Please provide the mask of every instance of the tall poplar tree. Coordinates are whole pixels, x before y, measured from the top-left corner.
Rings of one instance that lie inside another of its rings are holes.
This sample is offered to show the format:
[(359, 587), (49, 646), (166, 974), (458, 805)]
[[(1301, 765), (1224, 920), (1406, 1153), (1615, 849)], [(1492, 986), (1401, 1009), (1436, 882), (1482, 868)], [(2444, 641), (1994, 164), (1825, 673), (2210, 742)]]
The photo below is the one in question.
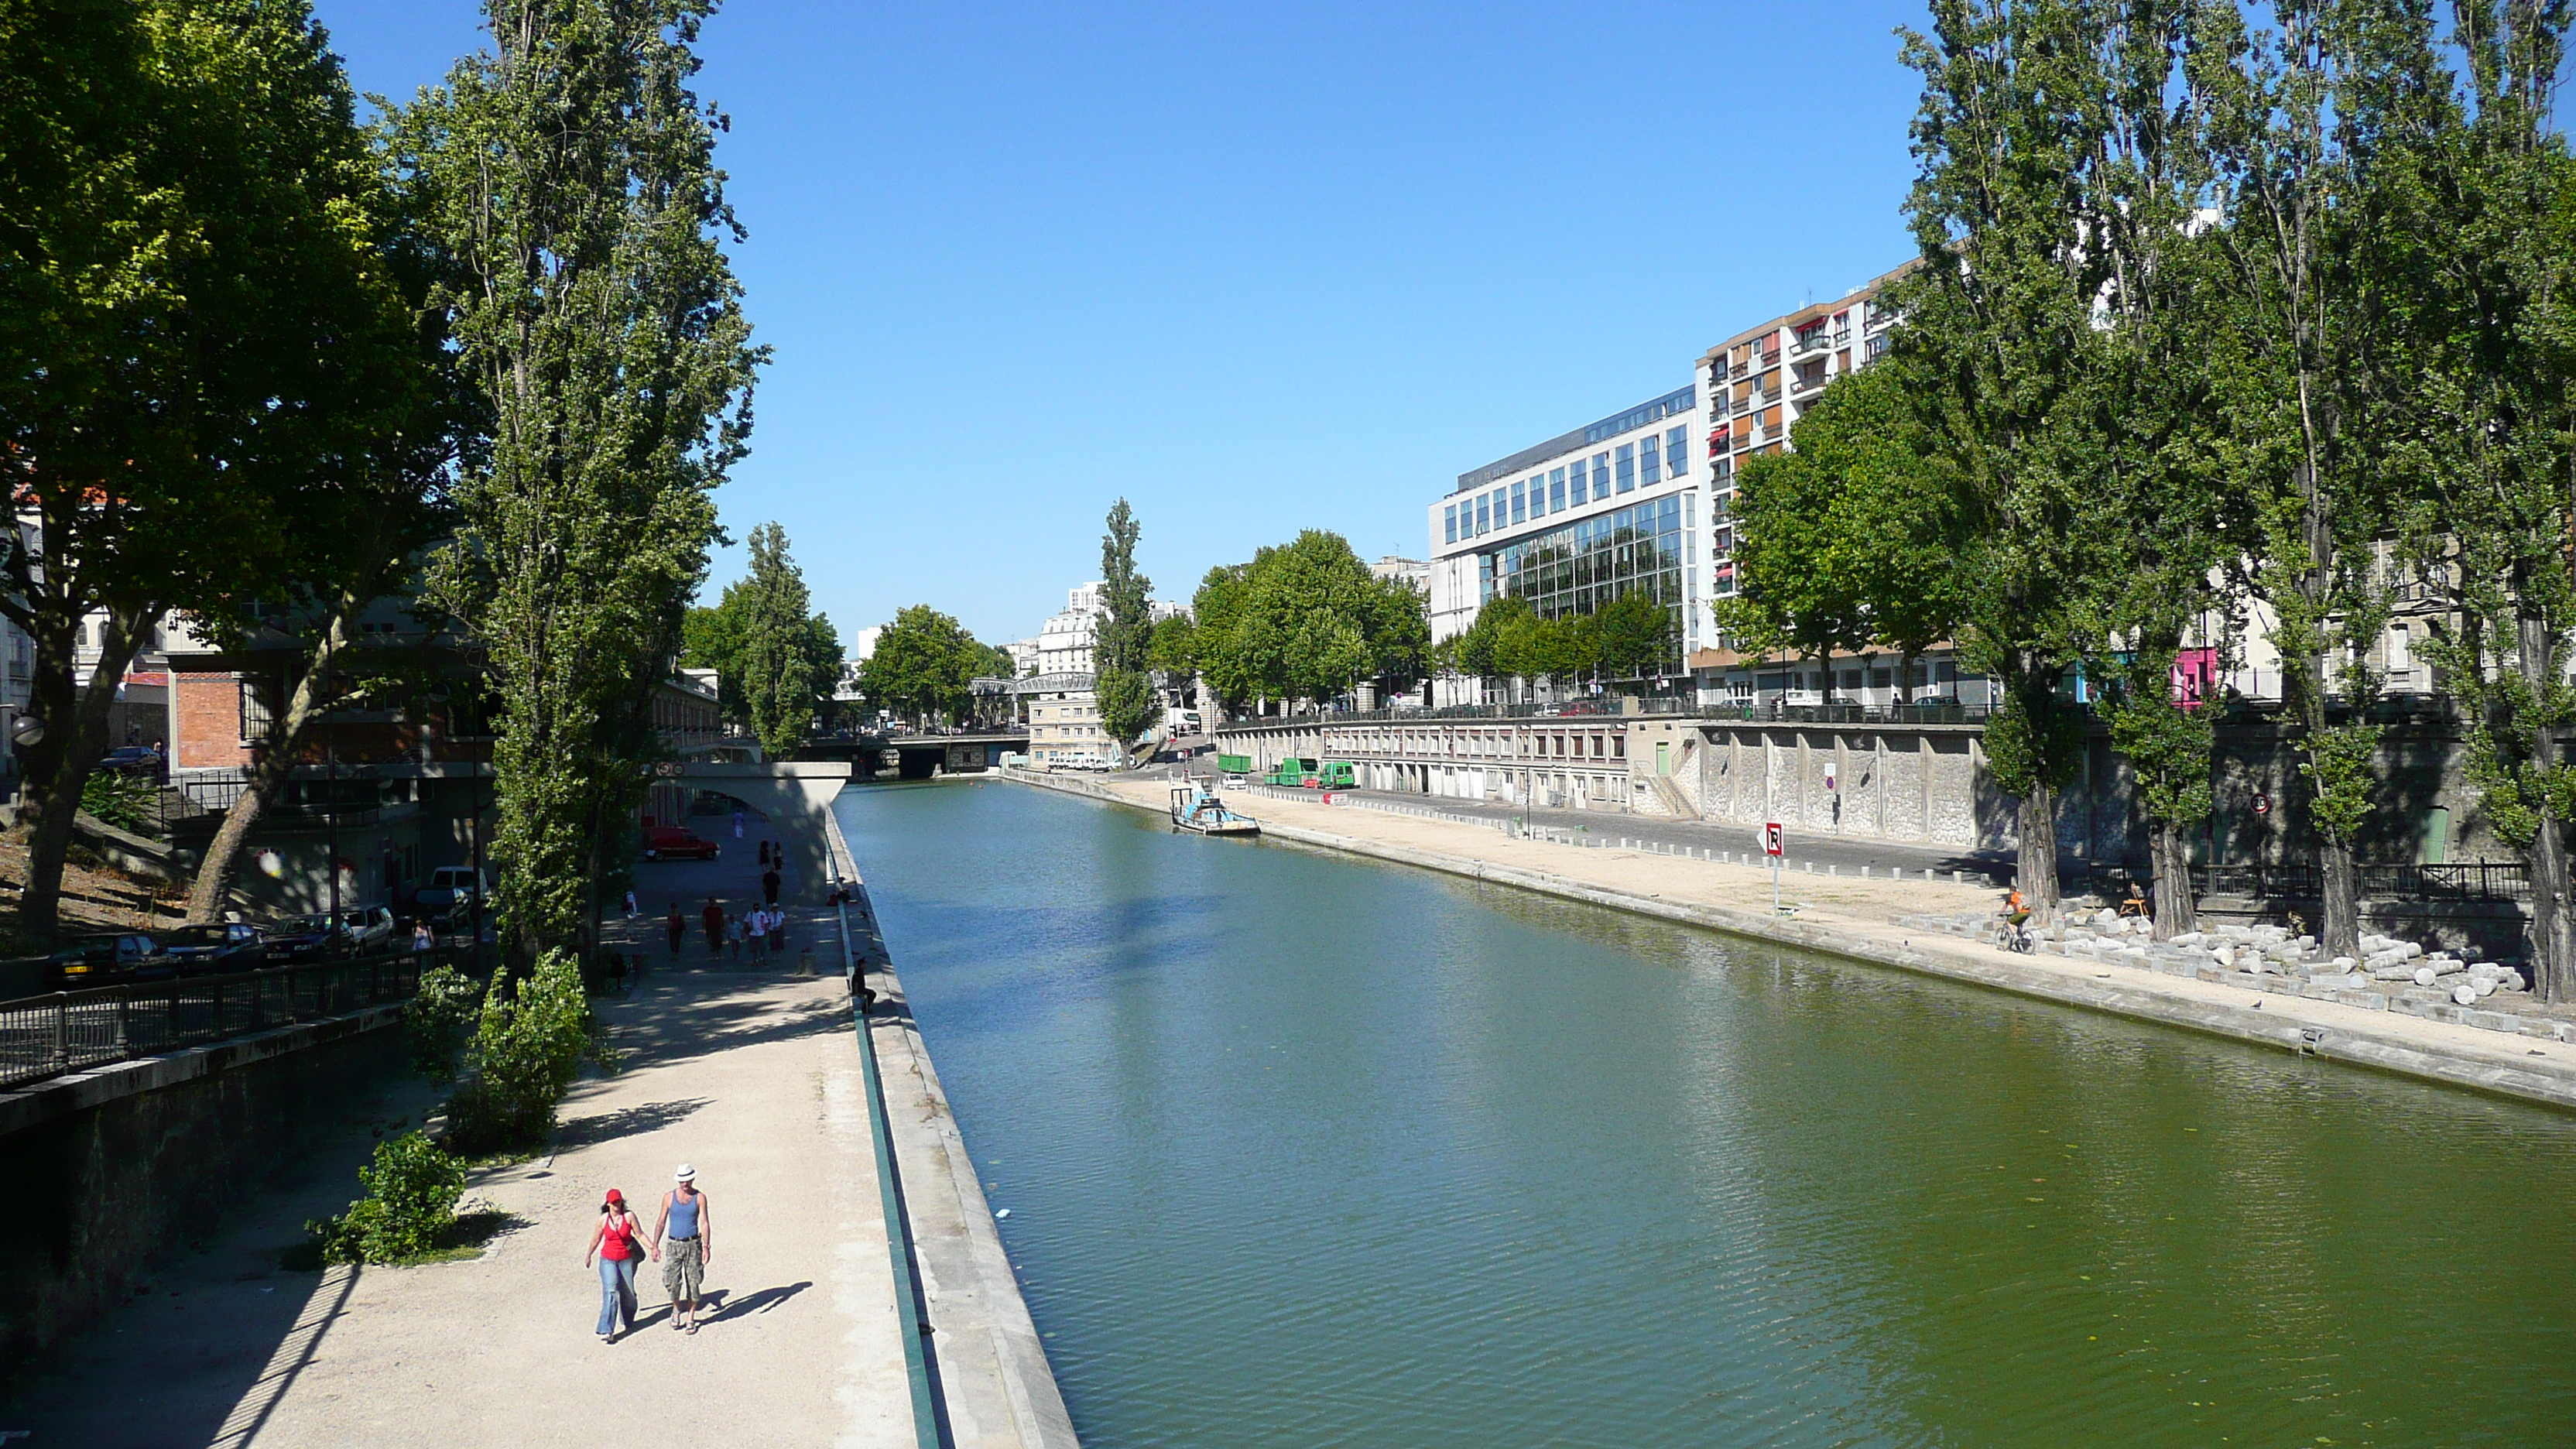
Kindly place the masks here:
[(2268, 25), (2249, 28), (2232, 6), (2208, 6), (2196, 43), (2210, 104), (2209, 134), (2224, 220), (2215, 233), (2236, 275), (2235, 325), (2210, 339), (2225, 357), (2222, 398), (2232, 421), (2236, 480), (2255, 513), (2250, 589), (2275, 615), (2270, 638), (2281, 655), (2286, 722), (2308, 787), (2306, 809), (2320, 866), (2323, 944), (2334, 954), (2359, 955), (2358, 842), (2372, 812), (2379, 727), (2368, 718), (2382, 679), (2370, 665), (2388, 617), (2389, 595), (2373, 545), (2394, 523), (2388, 465), (2404, 426), (2396, 395), (2415, 385), (2386, 351), (2406, 287), (2392, 284), (2382, 186), (2401, 173), (2442, 88), (2426, 7), (2401, 0), (2297, 0), (2278, 6)]
[(828, 620), (812, 613), (810, 592), (788, 549), (788, 540), (779, 524), (772, 522), (754, 527), (747, 539), (751, 561), (746, 579), (727, 589), (722, 607), (733, 609), (739, 600), (742, 629), (736, 665), (742, 676), (741, 691), (749, 723), (770, 759), (788, 759), (806, 737), (823, 703), (838, 681), (839, 645)]
[(1137, 570), (1134, 553), (1140, 530), (1123, 496), (1110, 509), (1102, 542), (1102, 614), (1096, 627), (1093, 655), (1096, 698), (1104, 732), (1124, 750), (1154, 725), (1158, 714), (1148, 658), (1153, 629), (1150, 601), (1151, 581)]
[(1988, 762), (2000, 788), (2017, 798), (2017, 882), (2042, 920), (2052, 919), (2059, 896), (2056, 860), (2058, 795), (2083, 762), (2084, 718), (2060, 688), (2097, 633), (2100, 587), (2113, 577), (2100, 550), (2117, 519), (2101, 510), (2097, 302), (2111, 281), (2098, 194), (2086, 184), (2106, 117), (2080, 103), (2103, 82), (2086, 31), (2103, 20), (2102, 5), (2081, 0), (1934, 0), (1930, 35), (1907, 34), (1905, 60), (1924, 77), (1913, 133), (1920, 171), (1907, 205), (1924, 264), (1894, 288), (1891, 300), (1908, 318), (1887, 364), (1905, 370), (1929, 435), (1954, 472), (1962, 533), (1964, 652), (1972, 665), (2002, 680), (2004, 697), (1985, 734)]
[(2415, 383), (2404, 393), (2414, 437), (2401, 474), (2421, 484), (2402, 522), (2406, 589), (2423, 589), (2441, 608), (2428, 616), (2438, 631), (2427, 652), (2459, 706), (2471, 778), (2493, 830), (2524, 856), (2532, 888), (2527, 908), (2534, 987), (2545, 1001), (2576, 1000), (2576, 922), (2570, 922), (2569, 826), (2576, 818), (2576, 765), (2567, 760), (2567, 740), (2576, 733), (2576, 688), (2570, 688), (2571, 633), (2576, 631), (2576, 400), (2576, 170), (2550, 104), (2570, 19), (2568, 5), (2463, 0), (2451, 40), (2465, 72), (2408, 153), (2416, 162), (2379, 188), (2393, 228), (2382, 245), (2392, 284), (2410, 299), (2398, 352)]
[(463, 362), (491, 407), (491, 446), (457, 481), (458, 536), (437, 562), (433, 591), (487, 649), (496, 689), (496, 903), (521, 955), (576, 942), (597, 912), (602, 879), (623, 865), (624, 831), (653, 748), (648, 696), (679, 650), (682, 611), (704, 574), (717, 522), (711, 494), (747, 448), (750, 386), (759, 361), (721, 243), (740, 236), (713, 153), (724, 118), (690, 91), (707, 0), (486, 0), (492, 50), (464, 60), (402, 118), (410, 153), (465, 277), (452, 298)]

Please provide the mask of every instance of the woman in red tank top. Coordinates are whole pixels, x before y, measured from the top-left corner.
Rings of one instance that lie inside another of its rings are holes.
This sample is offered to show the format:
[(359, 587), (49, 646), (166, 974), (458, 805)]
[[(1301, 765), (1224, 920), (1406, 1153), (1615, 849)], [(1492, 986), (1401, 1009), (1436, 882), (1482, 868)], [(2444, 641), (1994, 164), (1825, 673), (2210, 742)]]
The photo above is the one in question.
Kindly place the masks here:
[(634, 1326), (636, 1308), (635, 1273), (641, 1253), (636, 1240), (641, 1223), (627, 1207), (620, 1190), (611, 1187), (605, 1195), (599, 1221), (584, 1257), (585, 1268), (596, 1258), (602, 1289), (602, 1306), (596, 1332), (603, 1343), (614, 1343), (620, 1319), (629, 1332)]

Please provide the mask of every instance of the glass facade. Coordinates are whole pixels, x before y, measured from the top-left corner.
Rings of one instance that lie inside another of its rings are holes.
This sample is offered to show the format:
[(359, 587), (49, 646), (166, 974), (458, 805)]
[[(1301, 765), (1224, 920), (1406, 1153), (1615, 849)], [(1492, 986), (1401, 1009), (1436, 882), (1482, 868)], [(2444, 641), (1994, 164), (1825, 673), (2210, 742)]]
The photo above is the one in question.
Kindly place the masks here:
[[(1491, 583), (1479, 593), (1508, 592), (1525, 600), (1542, 617), (1589, 614), (1626, 592), (1642, 591), (1673, 613), (1676, 645), (1687, 635), (1684, 611), (1685, 524), (1678, 495), (1640, 503), (1503, 546), (1491, 555)], [(1679, 668), (1678, 648), (1668, 667)]]

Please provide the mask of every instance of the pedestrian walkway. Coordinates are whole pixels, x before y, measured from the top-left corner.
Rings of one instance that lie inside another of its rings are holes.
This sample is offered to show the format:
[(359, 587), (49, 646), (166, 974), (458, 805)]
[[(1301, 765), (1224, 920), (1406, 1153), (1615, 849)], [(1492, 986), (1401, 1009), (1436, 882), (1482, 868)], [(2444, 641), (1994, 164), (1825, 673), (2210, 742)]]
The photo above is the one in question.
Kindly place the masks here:
[[(468, 1192), (511, 1220), (480, 1259), (421, 1267), (289, 1272), (276, 1265), (306, 1216), (346, 1203), (363, 1142), (344, 1153), (340, 1186), (269, 1197), (246, 1184), (240, 1216), (207, 1226), (209, 1252), (184, 1255), (153, 1288), (76, 1345), (0, 1418), (0, 1431), (29, 1430), (28, 1448), (205, 1445), (229, 1449), (620, 1444), (680, 1439), (731, 1446), (910, 1446), (916, 1444), (859, 1057), (829, 913), (812, 910), (823, 883), (806, 881), (786, 897), (800, 905), (784, 958), (759, 964), (710, 961), (695, 930), (680, 958), (667, 956), (652, 916), (620, 931), (649, 964), (630, 996), (599, 1003), (623, 1070), (576, 1086), (553, 1151), (478, 1175)], [(638, 1273), (644, 1321), (634, 1336), (606, 1346), (593, 1337), (599, 1282), (581, 1260), (605, 1188), (620, 1187), (646, 1218), (684, 1160), (712, 1201), (714, 1255), (705, 1278), (711, 1307), (697, 1335), (674, 1333), (655, 1265)], [(642, 867), (648, 913), (682, 890), (692, 911), (710, 891), (742, 905), (757, 899), (757, 862), (729, 842), (723, 862)], [(806, 946), (831, 963), (809, 979), (789, 975)], [(425, 1090), (393, 1108), (426, 1106)]]

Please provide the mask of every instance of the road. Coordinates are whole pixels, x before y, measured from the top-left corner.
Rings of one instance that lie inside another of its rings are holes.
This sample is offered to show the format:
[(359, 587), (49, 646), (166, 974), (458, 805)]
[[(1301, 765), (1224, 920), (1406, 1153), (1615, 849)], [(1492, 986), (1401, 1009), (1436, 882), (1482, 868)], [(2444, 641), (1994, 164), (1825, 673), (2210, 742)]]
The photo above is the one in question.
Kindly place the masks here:
[[(1633, 840), (1676, 850), (1742, 852), (1761, 850), (1760, 829), (1739, 823), (1695, 821), (1603, 811), (1536, 808), (1411, 793), (1354, 789), (1330, 791), (1336, 799), (1429, 810), (1478, 819), (1525, 821), (1535, 827), (1574, 832), (1594, 839)], [(1811, 861), (1816, 871), (1855, 875), (1864, 868), (1879, 876), (1897, 868), (1916, 875), (1929, 868), (1945, 879), (1953, 871), (1985, 876), (2001, 888), (2017, 866), (2015, 850), (1966, 850), (1937, 846), (1918, 846), (1867, 838), (1839, 838), (1793, 827), (1788, 833), (1788, 869), (1802, 872)], [(1160, 779), (1170, 766), (1155, 766), (1106, 778)], [(2080, 867), (2081, 861), (2061, 861), (2061, 870)]]

